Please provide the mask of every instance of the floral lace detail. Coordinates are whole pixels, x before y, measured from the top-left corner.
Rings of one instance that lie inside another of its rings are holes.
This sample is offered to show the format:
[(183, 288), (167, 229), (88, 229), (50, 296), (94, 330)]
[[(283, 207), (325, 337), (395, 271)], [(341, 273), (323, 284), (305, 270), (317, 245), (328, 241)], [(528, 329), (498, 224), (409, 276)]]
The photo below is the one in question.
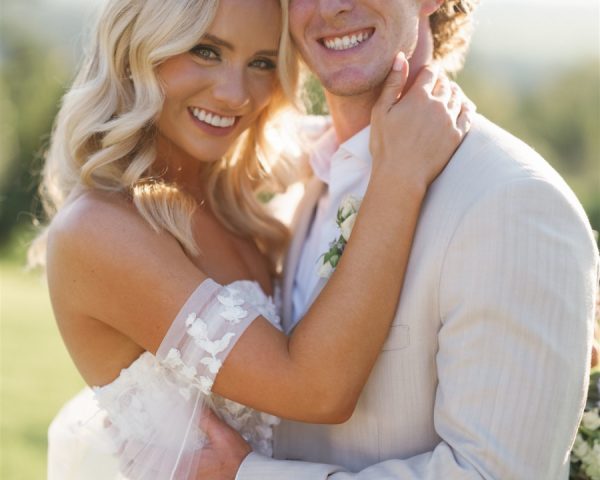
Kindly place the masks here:
[[(256, 282), (240, 281), (223, 288), (208, 279), (193, 294), (177, 316), (155, 356), (146, 351), (112, 383), (104, 387), (94, 388), (95, 398), (107, 415), (107, 427), (115, 441), (121, 464), (131, 465), (141, 445), (145, 445), (150, 459), (179, 443), (184, 457), (203, 445), (205, 436), (198, 426), (198, 405), (209, 404), (222, 419), (239, 432), (250, 443), (254, 450), (264, 455), (272, 455), (272, 427), (278, 423), (279, 419), (213, 394), (211, 390), (215, 379), (227, 356), (245, 330), (259, 314), (280, 329), (279, 318), (273, 300), (265, 295)], [(138, 478), (133, 473), (130, 478)]]
[[(215, 336), (215, 332), (209, 328), (209, 323), (202, 318), (197, 312), (193, 311), (187, 314), (185, 322), (186, 332), (203, 355), (197, 362), (204, 367), (200, 372), (196, 367), (183, 363), (181, 351), (174, 347), (171, 348), (162, 363), (179, 374), (189, 383), (188, 387), (180, 388), (179, 392), (187, 399), (190, 395), (190, 389), (194, 386), (198, 387), (203, 394), (210, 395), (215, 378), (223, 364), (223, 359), (234, 338), (238, 333), (226, 330), (222, 335)], [(238, 326), (244, 320), (253, 320), (260, 312), (253, 312), (252, 316), (247, 308), (242, 308), (247, 302), (237, 289), (227, 285), (220, 293), (215, 295), (214, 306), (203, 306), (204, 311), (209, 311), (214, 322), (214, 317), (225, 320), (230, 326)], [(251, 304), (258, 304), (256, 295), (246, 295), (251, 297), (247, 303)], [(257, 297), (261, 297), (260, 289)], [(250, 289), (253, 294), (255, 289)], [(265, 297), (263, 293), (261, 301)]]
[[(96, 400), (106, 411), (107, 417), (106, 426), (115, 441), (117, 450), (120, 444), (127, 442), (142, 442), (149, 438), (161, 438), (165, 427), (162, 421), (164, 414), (162, 408), (168, 408), (172, 411), (183, 411), (186, 402), (178, 396), (171, 395), (171, 389), (172, 383), (169, 379), (169, 371), (156, 361), (156, 357), (146, 352), (139, 357), (131, 366), (123, 370), (117, 379), (107, 386), (93, 388)], [(191, 433), (196, 439), (193, 443), (197, 446), (202, 443), (203, 435), (199, 429)], [(186, 420), (180, 417), (176, 422), (183, 424)]]
[(240, 307), (244, 304), (244, 300), (239, 295), (239, 291), (231, 287), (226, 287), (225, 290), (228, 294), (228, 296), (217, 295), (217, 299), (226, 308), (218, 314), (233, 324), (238, 324), (240, 321), (248, 316), (248, 312)]
[(185, 380), (190, 383), (186, 386), (180, 386), (177, 390), (186, 400), (190, 400), (192, 387), (196, 380), (197, 374), (196, 368), (184, 364), (181, 358), (181, 352), (176, 348), (171, 348), (166, 358), (162, 361), (162, 365), (176, 373)]
[[(222, 361), (216, 356), (225, 350), (229, 345), (235, 334), (231, 332), (227, 333), (221, 338), (213, 341), (210, 337), (207, 324), (199, 317), (195, 314), (191, 314), (186, 321), (187, 331), (190, 336), (194, 339), (195, 344), (209, 354), (201, 359), (200, 363), (206, 366), (212, 377), (203, 375), (198, 378), (200, 389), (205, 395), (210, 395), (214, 379), (222, 366)], [(182, 366), (185, 369), (193, 369), (196, 374), (195, 368)], [(176, 349), (171, 349), (177, 351)]]

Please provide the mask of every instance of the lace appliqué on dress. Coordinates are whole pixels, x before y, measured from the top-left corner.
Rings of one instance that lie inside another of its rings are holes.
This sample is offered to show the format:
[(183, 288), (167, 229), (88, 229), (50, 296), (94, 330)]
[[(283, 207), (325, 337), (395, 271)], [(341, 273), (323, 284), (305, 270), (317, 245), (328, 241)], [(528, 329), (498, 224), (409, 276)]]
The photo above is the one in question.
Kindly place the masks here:
[(199, 426), (202, 409), (209, 405), (250, 443), (254, 450), (264, 455), (272, 455), (272, 427), (280, 421), (277, 417), (264, 414), (211, 393), (214, 380), (228, 355), (245, 330), (260, 314), (279, 328), (279, 320), (273, 301), (265, 295), (255, 282), (241, 281), (222, 287), (209, 279), (201, 284), (184, 305), (167, 333), (156, 354), (144, 353), (111, 384), (94, 390), (97, 402), (107, 413), (107, 427), (115, 441), (121, 472), (131, 479), (162, 478), (188, 478), (197, 467), (198, 453), (206, 439)]

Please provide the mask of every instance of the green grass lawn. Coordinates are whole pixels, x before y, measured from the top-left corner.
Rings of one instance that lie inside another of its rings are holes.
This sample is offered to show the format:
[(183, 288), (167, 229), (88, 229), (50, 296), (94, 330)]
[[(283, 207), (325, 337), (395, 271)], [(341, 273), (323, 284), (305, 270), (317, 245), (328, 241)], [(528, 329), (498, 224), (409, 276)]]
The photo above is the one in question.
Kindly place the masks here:
[(72, 364), (60, 337), (53, 318), (46, 286), (42, 274), (24, 272), (22, 260), (0, 257), (0, 478), (8, 480), (30, 480), (46, 478), (47, 429), (50, 421), (63, 403), (83, 386), (83, 382)]

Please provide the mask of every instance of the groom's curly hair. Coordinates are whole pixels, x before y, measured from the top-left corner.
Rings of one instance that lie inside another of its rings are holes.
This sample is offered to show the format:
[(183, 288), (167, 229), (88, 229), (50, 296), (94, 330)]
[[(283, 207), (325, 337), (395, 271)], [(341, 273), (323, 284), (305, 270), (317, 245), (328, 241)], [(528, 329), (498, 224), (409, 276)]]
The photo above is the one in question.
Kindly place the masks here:
[(447, 72), (454, 73), (460, 70), (464, 63), (464, 58), (470, 42), (473, 26), (473, 12), (479, 0), (445, 0), (436, 12), (430, 16), (430, 22), (434, 43), (434, 58), (440, 60), (443, 64)]

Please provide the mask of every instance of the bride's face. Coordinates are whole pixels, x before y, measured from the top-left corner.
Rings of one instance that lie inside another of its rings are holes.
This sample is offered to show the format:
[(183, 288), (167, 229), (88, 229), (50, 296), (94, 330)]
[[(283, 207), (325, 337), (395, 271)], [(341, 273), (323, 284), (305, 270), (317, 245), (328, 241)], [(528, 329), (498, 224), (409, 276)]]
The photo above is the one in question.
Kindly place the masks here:
[(157, 122), (159, 134), (159, 152), (169, 156), (180, 155), (203, 161), (215, 161), (224, 155), (238, 136), (253, 123), (268, 104), (277, 85), (277, 74), (276, 70), (279, 40), (281, 31), (281, 12), (278, 0), (221, 0), (214, 22), (191, 51), (171, 58), (159, 66), (158, 73), (165, 95), (164, 106)]

